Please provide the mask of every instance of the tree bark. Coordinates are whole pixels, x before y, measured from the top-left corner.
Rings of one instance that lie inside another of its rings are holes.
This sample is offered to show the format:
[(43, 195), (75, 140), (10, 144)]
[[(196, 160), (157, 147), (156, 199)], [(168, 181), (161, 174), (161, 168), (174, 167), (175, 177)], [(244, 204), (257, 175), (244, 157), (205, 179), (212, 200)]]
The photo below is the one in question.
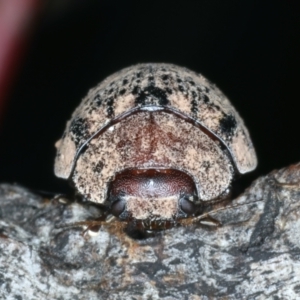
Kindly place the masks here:
[(79, 202), (65, 202), (61, 200), (51, 200), (33, 193), (17, 185), (0, 184), (0, 299), (186, 299), (300, 299), (300, 163), (269, 174), (256, 180), (241, 196), (226, 205), (225, 209), (210, 212), (210, 217), (218, 221), (218, 226), (195, 224), (174, 228), (145, 239), (133, 239), (124, 232), (120, 222), (116, 221), (101, 227), (98, 232), (88, 231), (83, 236), (83, 227), (65, 227), (66, 224), (99, 218), (99, 211), (96, 207)]

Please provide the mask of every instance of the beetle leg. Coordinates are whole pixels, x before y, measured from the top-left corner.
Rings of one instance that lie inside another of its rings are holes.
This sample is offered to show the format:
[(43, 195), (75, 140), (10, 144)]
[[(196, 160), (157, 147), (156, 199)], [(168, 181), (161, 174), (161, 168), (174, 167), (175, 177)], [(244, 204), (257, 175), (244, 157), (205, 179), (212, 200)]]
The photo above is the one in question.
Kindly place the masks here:
[(198, 224), (202, 224), (202, 225), (218, 227), (222, 225), (219, 221), (212, 217), (207, 213), (205, 213), (205, 214), (197, 216), (198, 217), (183, 219), (179, 220), (179, 223), (184, 226), (186, 226)]
[(74, 202), (70, 200), (70, 197), (66, 196), (68, 195), (62, 194), (58, 194), (56, 195), (50, 200), (54, 203), (58, 203), (66, 205), (71, 203)]
[(117, 220), (117, 218), (109, 214), (109, 215), (104, 214), (104, 215), (99, 218), (95, 220), (82, 221), (66, 224), (58, 226), (60, 228), (69, 228), (80, 227), (85, 226), (86, 227), (82, 232), (82, 236), (84, 236), (88, 233), (93, 232), (95, 233), (98, 232), (102, 225), (109, 225), (113, 223), (113, 222)]
[(208, 215), (203, 216), (202, 218), (198, 217), (197, 216), (195, 221), (194, 219), (194, 222), (202, 224), (208, 226), (214, 226), (218, 227), (222, 225), (221, 222), (207, 214)]
[(295, 189), (293, 188), (299, 189), (300, 184), (300, 180), (294, 182), (288, 183), (283, 183), (274, 178), (273, 180), (276, 186), (278, 186), (284, 188), (291, 189)]

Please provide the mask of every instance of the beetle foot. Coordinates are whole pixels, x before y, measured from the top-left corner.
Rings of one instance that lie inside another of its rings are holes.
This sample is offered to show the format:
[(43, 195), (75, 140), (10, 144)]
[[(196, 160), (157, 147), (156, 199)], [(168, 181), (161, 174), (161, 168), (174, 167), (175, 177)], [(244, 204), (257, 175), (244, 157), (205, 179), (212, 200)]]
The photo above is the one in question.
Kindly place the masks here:
[(198, 217), (184, 219), (180, 220), (180, 224), (183, 226), (195, 225), (196, 224), (200, 225), (199, 224), (207, 226), (216, 227), (222, 226), (222, 223), (216, 219), (212, 217), (208, 214), (204, 214), (206, 215), (202, 215), (196, 216)]
[(72, 203), (73, 201), (71, 200), (72, 198), (65, 194), (58, 194), (54, 196), (51, 200), (51, 202), (55, 203), (55, 204), (57, 203), (66, 205)]
[(83, 227), (81, 226), (87, 227), (82, 231), (81, 235), (83, 236), (86, 236), (87, 234), (92, 235), (93, 235), (98, 232), (103, 225), (108, 225), (110, 224), (117, 219), (117, 218), (111, 215), (104, 215), (99, 218), (95, 220), (91, 220), (75, 222), (58, 226), (58, 228), (62, 228), (67, 229), (77, 227)]
[(220, 227), (222, 225), (221, 222), (214, 218), (209, 215), (205, 215), (207, 216), (200, 218), (196, 218), (195, 222), (199, 224), (205, 225), (207, 226), (211, 226)]
[(276, 179), (274, 179), (275, 185), (283, 188), (290, 189), (299, 189), (300, 185), (300, 180), (293, 182), (289, 183), (281, 182)]

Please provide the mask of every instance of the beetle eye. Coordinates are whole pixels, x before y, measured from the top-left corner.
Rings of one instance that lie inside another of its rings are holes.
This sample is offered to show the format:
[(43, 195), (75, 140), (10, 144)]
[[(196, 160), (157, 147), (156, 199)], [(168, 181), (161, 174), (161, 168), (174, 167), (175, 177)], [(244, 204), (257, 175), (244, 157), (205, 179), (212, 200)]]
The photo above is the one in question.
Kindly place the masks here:
[(188, 199), (189, 197), (187, 196), (185, 196), (181, 198), (179, 204), (182, 211), (188, 215), (192, 215), (196, 214), (199, 209), (197, 205), (196, 205)]
[(122, 199), (120, 199), (116, 201), (112, 204), (111, 208), (111, 212), (114, 216), (119, 217), (125, 209), (125, 201)]

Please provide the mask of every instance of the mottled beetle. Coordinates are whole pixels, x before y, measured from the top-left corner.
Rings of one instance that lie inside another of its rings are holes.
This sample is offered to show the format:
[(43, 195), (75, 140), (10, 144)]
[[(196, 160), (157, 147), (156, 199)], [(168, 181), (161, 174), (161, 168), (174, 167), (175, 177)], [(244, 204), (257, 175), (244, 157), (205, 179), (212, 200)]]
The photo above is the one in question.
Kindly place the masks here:
[(55, 175), (62, 178), (70, 178), (78, 192), (84, 199), (100, 204), (106, 211), (106, 215), (112, 214), (120, 220), (128, 222), (133, 227), (147, 231), (161, 230), (175, 226), (183, 219), (200, 215), (206, 205), (225, 199), (229, 192), (235, 174), (243, 174), (255, 169), (257, 162), (255, 151), (243, 121), (229, 101), (218, 88), (202, 76), (184, 68), (169, 64), (148, 63), (132, 66), (114, 74), (89, 91), (68, 122), (62, 139), (57, 142), (57, 154), (55, 164)]

